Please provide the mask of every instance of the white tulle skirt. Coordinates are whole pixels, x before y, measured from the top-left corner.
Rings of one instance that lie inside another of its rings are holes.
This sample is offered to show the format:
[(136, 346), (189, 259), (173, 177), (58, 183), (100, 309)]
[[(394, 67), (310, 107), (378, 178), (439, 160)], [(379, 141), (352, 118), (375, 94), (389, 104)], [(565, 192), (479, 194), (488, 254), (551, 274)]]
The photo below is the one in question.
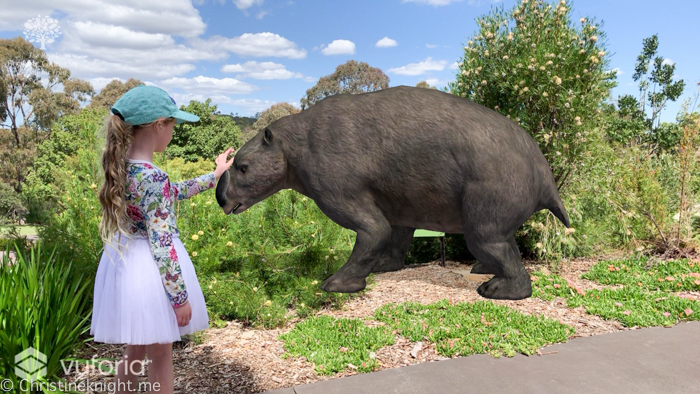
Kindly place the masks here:
[(192, 261), (179, 238), (173, 238), (192, 311), (191, 319), (188, 325), (180, 327), (160, 277), (159, 271), (151, 253), (148, 240), (133, 238), (127, 241), (122, 237), (122, 244), (128, 246), (127, 250), (122, 249), (121, 258), (114, 246), (106, 246), (99, 264), (95, 281), (91, 327), (90, 334), (94, 336), (94, 342), (140, 345), (159, 343), (164, 344), (181, 340), (181, 335), (191, 334), (209, 328), (207, 311), (204, 297)]

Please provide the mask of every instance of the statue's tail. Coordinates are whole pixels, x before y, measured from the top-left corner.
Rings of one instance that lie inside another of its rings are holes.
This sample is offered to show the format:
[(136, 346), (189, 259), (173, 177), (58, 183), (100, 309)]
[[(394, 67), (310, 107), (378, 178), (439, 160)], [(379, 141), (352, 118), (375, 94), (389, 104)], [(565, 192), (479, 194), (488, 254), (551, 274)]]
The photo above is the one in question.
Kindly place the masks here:
[(568, 228), (570, 228), (570, 223), (569, 219), (568, 214), (557, 192), (555, 192), (555, 197), (552, 202), (547, 208)]

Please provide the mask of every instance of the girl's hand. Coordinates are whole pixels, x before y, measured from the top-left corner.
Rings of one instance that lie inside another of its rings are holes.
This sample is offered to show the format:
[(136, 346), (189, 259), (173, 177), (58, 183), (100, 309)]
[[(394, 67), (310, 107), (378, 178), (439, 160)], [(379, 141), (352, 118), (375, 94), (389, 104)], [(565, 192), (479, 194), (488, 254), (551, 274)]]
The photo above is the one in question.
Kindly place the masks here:
[(230, 168), (235, 158), (231, 158), (230, 161), (227, 161), (227, 158), (230, 153), (233, 152), (233, 148), (229, 148), (215, 159), (216, 167), (214, 171), (217, 181), (222, 174)]
[(192, 312), (191, 307), (188, 299), (183, 306), (175, 307), (174, 309), (179, 326), (184, 326), (188, 325), (191, 318)]

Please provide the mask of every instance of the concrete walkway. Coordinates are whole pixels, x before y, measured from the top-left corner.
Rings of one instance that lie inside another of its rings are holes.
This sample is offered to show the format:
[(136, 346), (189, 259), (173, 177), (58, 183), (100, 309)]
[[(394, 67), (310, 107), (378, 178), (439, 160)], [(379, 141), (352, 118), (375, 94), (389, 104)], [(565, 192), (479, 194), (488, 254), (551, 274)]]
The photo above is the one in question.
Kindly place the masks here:
[(519, 354), (512, 358), (503, 357), (499, 359), (484, 354), (374, 372), (267, 392), (271, 394), (318, 394), (351, 393), (355, 394), (400, 393), (589, 393), (645, 393), (700, 393), (700, 321), (681, 323), (671, 328), (655, 327), (573, 339), (566, 343), (557, 344), (541, 349), (542, 356), (526, 356)]

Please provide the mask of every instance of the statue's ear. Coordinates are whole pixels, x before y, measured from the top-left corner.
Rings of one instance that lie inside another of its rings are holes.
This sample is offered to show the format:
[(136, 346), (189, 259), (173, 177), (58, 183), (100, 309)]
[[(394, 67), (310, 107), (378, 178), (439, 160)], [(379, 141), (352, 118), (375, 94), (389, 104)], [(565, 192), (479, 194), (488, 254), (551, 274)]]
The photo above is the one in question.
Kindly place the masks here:
[(271, 145), (272, 141), (272, 133), (270, 129), (268, 128), (264, 129), (263, 142), (266, 145)]

